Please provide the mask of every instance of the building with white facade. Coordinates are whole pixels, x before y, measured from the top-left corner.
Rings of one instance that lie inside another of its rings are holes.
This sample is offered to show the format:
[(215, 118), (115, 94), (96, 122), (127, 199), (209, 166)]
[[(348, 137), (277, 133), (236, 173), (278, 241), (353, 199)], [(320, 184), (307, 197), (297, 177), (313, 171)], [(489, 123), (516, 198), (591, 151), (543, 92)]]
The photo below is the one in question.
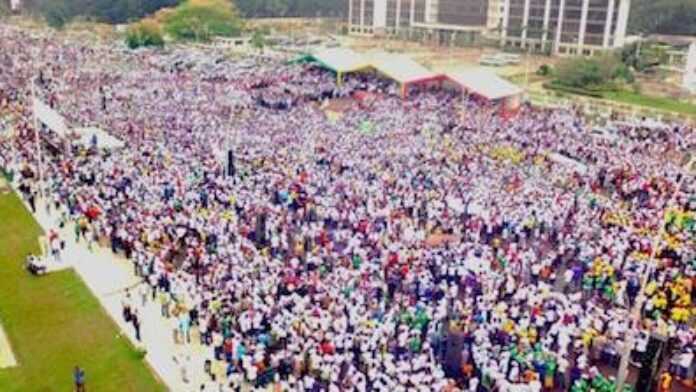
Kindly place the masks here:
[(451, 38), (466, 36), (473, 40), (482, 35), (498, 37), (501, 45), (515, 47), (536, 52), (559, 54), (592, 54), (596, 51), (622, 47), (625, 41), (631, 0), (348, 0), (348, 26), (350, 34), (377, 35), (425, 34), (442, 44), (447, 44)]
[(350, 34), (380, 35), (429, 34), (434, 38), (444, 43), (456, 36), (467, 36), (473, 39), (482, 34), (493, 32), (501, 26), (502, 16), (502, 0), (348, 0), (348, 26)]
[(17, 12), (20, 10), (22, 1), (20, 0), (10, 0), (10, 8), (13, 12)]
[(625, 42), (630, 5), (630, 0), (504, 0), (502, 26), (500, 38), (502, 44), (538, 52), (546, 52), (556, 54), (575, 54), (590, 55), (597, 51), (622, 47)]

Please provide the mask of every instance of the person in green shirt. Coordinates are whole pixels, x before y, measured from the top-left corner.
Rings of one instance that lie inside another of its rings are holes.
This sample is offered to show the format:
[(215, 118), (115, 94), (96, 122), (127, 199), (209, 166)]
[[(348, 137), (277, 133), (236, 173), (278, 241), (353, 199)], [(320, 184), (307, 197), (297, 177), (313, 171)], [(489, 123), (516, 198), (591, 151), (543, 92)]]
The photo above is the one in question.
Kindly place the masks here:
[(409, 348), (412, 353), (416, 353), (420, 352), (421, 348), (421, 341), (419, 336), (415, 335), (409, 342)]
[(413, 327), (421, 331), (423, 331), (426, 327), (430, 320), (425, 311), (421, 309), (417, 309), (415, 317), (413, 321)]
[(405, 309), (400, 313), (399, 318), (401, 323), (405, 324), (410, 326), (411, 324), (412, 317), (408, 310)]
[(361, 263), (362, 265), (362, 260), (360, 256), (356, 254), (353, 255), (352, 264), (354, 269), (360, 269)]
[(582, 379), (577, 379), (571, 388), (571, 392), (588, 392), (589, 390), (589, 386), (586, 380)]
[(556, 361), (554, 357), (550, 355), (548, 355), (546, 360), (545, 367), (544, 387), (553, 390), (554, 386), (554, 382), (556, 373), (557, 365)]

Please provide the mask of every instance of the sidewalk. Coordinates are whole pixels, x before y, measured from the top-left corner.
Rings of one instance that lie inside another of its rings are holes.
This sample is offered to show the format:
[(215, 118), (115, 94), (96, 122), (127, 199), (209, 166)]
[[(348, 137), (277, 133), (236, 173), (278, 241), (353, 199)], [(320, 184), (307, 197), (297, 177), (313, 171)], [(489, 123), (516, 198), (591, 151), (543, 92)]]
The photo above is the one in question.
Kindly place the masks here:
[[(37, 198), (36, 211), (33, 216), (45, 231), (56, 230), (67, 245), (61, 256), (63, 267), (58, 269), (73, 268), (83, 280), (121, 331), (122, 336), (127, 337), (135, 346), (147, 350), (146, 360), (148, 364), (169, 390), (175, 392), (185, 392), (198, 391), (202, 382), (207, 380), (203, 367), (205, 359), (212, 357), (212, 349), (201, 345), (193, 336), (190, 345), (174, 344), (173, 331), (176, 327), (176, 319), (164, 319), (160, 313), (160, 304), (149, 295), (148, 300), (144, 307), (135, 287), (142, 281), (134, 273), (132, 264), (124, 258), (113, 254), (110, 249), (102, 248), (95, 244), (91, 253), (84, 238), (76, 244), (73, 223), (68, 223), (65, 228), (59, 229), (56, 223), (58, 215), (54, 209), (48, 214), (42, 199)], [(122, 316), (121, 302), (127, 288), (131, 288), (131, 301), (138, 310), (141, 321), (141, 342), (137, 342), (132, 324), (126, 323)], [(188, 383), (183, 383), (181, 369), (174, 361), (174, 355), (181, 358), (190, 355), (187, 368)], [(25, 201), (25, 207), (30, 211), (29, 207)]]

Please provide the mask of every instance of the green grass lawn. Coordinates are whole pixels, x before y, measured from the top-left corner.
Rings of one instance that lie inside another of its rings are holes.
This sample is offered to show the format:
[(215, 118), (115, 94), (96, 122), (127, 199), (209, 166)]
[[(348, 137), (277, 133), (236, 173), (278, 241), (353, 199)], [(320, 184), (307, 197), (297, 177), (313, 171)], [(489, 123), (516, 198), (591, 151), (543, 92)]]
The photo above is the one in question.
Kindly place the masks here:
[(147, 392), (162, 391), (166, 389), (155, 377), (133, 347), (125, 337), (118, 337), (118, 329), (78, 275), (72, 270), (63, 271), (38, 278), (30, 276), (22, 267), (25, 255), (38, 249), (37, 237), (41, 230), (14, 193), (0, 195), (0, 321), (11, 343), (18, 364), (16, 368), (0, 369), (0, 392), (25, 392), (72, 391), (72, 368), (78, 364), (86, 370), (87, 391), (109, 392), (122, 392), (126, 391)]
[(559, 85), (556, 83), (548, 83), (543, 85), (545, 89), (554, 91), (570, 98), (574, 95), (607, 100), (630, 105), (639, 106), (691, 116), (696, 116), (696, 105), (686, 102), (670, 98), (657, 96), (652, 96), (635, 93), (631, 91), (593, 91), (580, 88), (575, 88)]
[(611, 100), (624, 103), (642, 106), (670, 111), (680, 113), (692, 115), (696, 115), (696, 105), (669, 98), (661, 97), (648, 96), (627, 91), (622, 91), (618, 92), (610, 92), (604, 93), (604, 97)]

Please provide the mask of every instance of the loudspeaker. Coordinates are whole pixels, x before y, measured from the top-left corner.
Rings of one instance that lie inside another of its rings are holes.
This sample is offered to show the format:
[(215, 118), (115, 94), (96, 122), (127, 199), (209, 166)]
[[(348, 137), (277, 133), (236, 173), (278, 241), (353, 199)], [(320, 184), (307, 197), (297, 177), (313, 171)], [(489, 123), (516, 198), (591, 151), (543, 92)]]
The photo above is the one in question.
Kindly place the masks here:
[(227, 175), (230, 176), (235, 176), (236, 174), (236, 170), (234, 162), (234, 154), (232, 150), (230, 149), (227, 154)]

